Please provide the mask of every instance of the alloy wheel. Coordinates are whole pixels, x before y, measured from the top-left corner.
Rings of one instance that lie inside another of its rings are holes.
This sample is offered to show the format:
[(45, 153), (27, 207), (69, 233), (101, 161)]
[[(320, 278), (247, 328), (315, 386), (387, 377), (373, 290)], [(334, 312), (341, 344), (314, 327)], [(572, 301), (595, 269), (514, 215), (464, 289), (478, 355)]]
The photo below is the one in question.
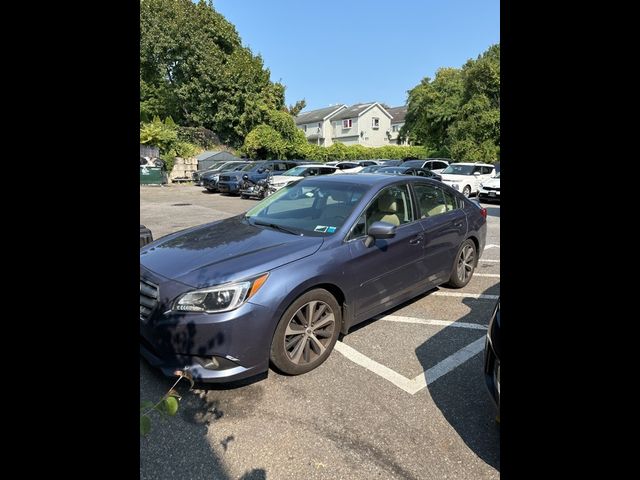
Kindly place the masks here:
[(285, 351), (290, 361), (297, 365), (303, 365), (311, 363), (324, 353), (333, 336), (336, 323), (334, 313), (329, 305), (321, 301), (310, 301), (297, 310), (289, 322), (285, 331), (284, 340)]
[(469, 244), (466, 244), (460, 253), (458, 260), (457, 268), (457, 272), (458, 278), (460, 282), (465, 283), (469, 279), (472, 274), (474, 267), (475, 259), (475, 255), (473, 246)]

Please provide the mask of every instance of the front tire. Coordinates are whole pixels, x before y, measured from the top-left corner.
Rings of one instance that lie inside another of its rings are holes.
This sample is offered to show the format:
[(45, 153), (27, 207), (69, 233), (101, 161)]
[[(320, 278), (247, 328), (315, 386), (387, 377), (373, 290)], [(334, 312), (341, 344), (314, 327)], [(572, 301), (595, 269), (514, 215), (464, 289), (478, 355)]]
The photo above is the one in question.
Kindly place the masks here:
[(466, 239), (461, 245), (458, 251), (452, 273), (448, 282), (448, 286), (455, 288), (461, 288), (467, 285), (471, 279), (475, 270), (477, 263), (477, 257), (475, 243), (470, 239)]
[(311, 371), (323, 363), (329, 356), (337, 340), (340, 331), (342, 320), (340, 306), (332, 294), (323, 289), (314, 289), (302, 295), (291, 304), (281, 317), (272, 340), (270, 355), (271, 362), (280, 372), (291, 375), (298, 375)]
[(471, 194), (471, 187), (468, 185), (466, 185), (463, 190), (462, 192), (465, 197), (469, 198)]

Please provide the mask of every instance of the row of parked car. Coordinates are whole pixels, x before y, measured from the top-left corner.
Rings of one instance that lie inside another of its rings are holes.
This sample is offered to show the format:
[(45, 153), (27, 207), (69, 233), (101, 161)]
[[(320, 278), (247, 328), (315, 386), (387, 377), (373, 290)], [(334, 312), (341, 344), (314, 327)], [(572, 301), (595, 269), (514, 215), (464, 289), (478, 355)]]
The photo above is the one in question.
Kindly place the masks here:
[(192, 175), (196, 185), (203, 186), (209, 191), (230, 194), (239, 194), (243, 197), (250, 197), (252, 190), (247, 187), (261, 182), (268, 182), (276, 190), (294, 181), (311, 176), (353, 173), (369, 174), (409, 175), (431, 178), (441, 181), (457, 190), (467, 197), (476, 195), (483, 200), (499, 200), (500, 196), (499, 172), (495, 165), (483, 163), (457, 162), (453, 163), (448, 159), (431, 158), (419, 160), (412, 159), (402, 160), (369, 160), (317, 163), (306, 161), (283, 160), (218, 162), (212, 165), (206, 170), (199, 170)]

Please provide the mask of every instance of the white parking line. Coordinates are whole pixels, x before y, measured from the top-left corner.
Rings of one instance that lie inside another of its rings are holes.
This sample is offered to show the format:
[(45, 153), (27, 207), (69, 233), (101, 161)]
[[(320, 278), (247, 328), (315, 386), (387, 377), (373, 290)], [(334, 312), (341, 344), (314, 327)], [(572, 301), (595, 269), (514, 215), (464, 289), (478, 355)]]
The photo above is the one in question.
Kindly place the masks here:
[(484, 249), (487, 250), (487, 249), (496, 248), (500, 248), (500, 245), (494, 244), (489, 244), (487, 245), (486, 245)]
[(448, 326), (458, 328), (463, 328), (485, 330), (488, 328), (484, 325), (460, 322), (429, 319), (425, 319), (413, 317), (390, 315), (374, 317), (379, 320), (404, 323)]
[(499, 299), (499, 295), (481, 294), (465, 293), (457, 292), (441, 291), (437, 291), (431, 294), (437, 296), (441, 296), (460, 297), (478, 299), (496, 300)]
[(481, 259), (480, 258), (479, 263), (484, 262), (500, 263), (500, 260), (490, 259)]
[(415, 390), (413, 393), (415, 393), (433, 382), (442, 376), (448, 373), (480, 352), (484, 350), (485, 341), (485, 337), (483, 336), (440, 362), (416, 377), (411, 382)]
[(490, 274), (478, 273), (474, 273), (474, 276), (480, 277), (484, 277), (499, 278), (500, 276), (500, 274)]
[(411, 380), (361, 353), (352, 347), (340, 341), (337, 341), (334, 348), (348, 359), (374, 373), (386, 380), (392, 383), (406, 392), (413, 395), (438, 379), (456, 368), (483, 350), (485, 342), (485, 335), (451, 355), (429, 369), (421, 373)]
[(413, 394), (415, 388), (412, 381), (402, 375), (364, 355), (353, 348), (340, 341), (337, 341), (334, 348), (348, 359), (387, 380), (403, 390), (409, 393)]

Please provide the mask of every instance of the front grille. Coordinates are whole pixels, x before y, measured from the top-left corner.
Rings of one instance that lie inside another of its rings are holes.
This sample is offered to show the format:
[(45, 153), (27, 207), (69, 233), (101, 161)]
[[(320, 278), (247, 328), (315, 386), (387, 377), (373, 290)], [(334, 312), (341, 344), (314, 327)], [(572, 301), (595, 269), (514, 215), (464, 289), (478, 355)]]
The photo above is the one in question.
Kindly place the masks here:
[(232, 179), (232, 177), (227, 175), (221, 175), (219, 178), (220, 181), (231, 181)]
[(141, 278), (140, 281), (140, 318), (147, 320), (151, 315), (157, 306), (159, 294), (158, 286)]
[(490, 191), (500, 191), (500, 190), (499, 186), (498, 188), (490, 187), (484, 187), (485, 190)]

